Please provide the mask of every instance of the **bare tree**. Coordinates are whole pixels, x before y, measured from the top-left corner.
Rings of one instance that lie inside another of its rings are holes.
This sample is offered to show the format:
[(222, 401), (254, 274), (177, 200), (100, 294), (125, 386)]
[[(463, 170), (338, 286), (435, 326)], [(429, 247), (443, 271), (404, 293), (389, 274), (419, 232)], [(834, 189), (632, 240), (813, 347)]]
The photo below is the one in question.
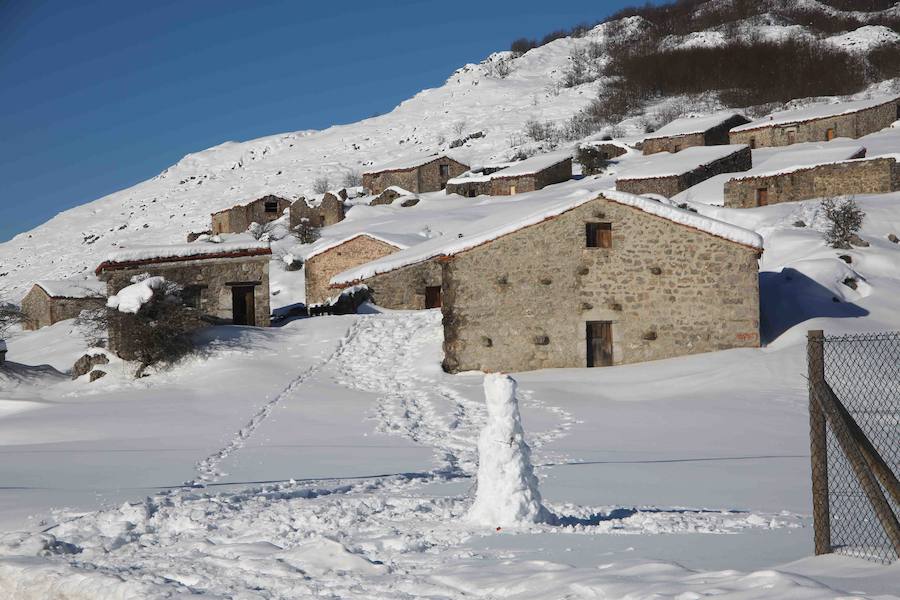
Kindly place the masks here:
[(461, 136), (464, 131), (466, 127), (466, 120), (461, 120), (454, 123), (452, 127), (453, 133), (457, 136)]
[(821, 206), (830, 225), (824, 236), (826, 241), (831, 247), (839, 249), (850, 249), (853, 241), (858, 238), (858, 234), (866, 214), (858, 206), (854, 198), (850, 197), (841, 202), (834, 198), (826, 198), (821, 202)]
[(352, 187), (356, 187), (362, 185), (362, 177), (361, 173), (357, 170), (351, 170), (344, 174), (342, 181), (342, 185), (347, 188)]
[(316, 178), (313, 183), (313, 189), (314, 193), (321, 194), (329, 191), (330, 187), (330, 182), (328, 177), (323, 175)]
[(0, 338), (2, 338), (15, 326), (25, 322), (27, 318), (20, 308), (14, 304), (0, 300)]

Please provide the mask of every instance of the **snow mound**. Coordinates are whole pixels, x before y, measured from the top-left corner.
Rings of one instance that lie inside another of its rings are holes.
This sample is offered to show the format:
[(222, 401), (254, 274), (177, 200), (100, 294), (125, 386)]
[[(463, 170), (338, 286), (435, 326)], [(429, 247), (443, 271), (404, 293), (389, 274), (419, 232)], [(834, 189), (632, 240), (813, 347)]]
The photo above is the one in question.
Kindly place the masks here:
[(504, 374), (485, 374), (484, 388), (488, 420), (478, 439), (479, 464), (477, 474), (477, 487), (476, 498), (467, 515), (467, 519), (474, 524), (494, 527), (519, 525), (546, 521), (549, 515), (548, 511), (543, 507), (537, 479), (530, 461), (530, 449), (525, 441), (516, 396), (516, 381)]
[(110, 296), (107, 301), (107, 306), (118, 311), (123, 313), (136, 314), (141, 308), (145, 304), (151, 300), (154, 294), (154, 291), (160, 289), (166, 282), (165, 278), (160, 276), (153, 276), (136, 282), (120, 290), (118, 294)]

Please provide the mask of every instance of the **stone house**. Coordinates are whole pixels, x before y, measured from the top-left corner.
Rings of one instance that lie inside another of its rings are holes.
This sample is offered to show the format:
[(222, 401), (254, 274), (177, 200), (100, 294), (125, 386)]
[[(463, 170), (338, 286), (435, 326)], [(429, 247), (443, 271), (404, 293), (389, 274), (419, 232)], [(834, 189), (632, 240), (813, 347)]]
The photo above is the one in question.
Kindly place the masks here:
[(666, 153), (657, 153), (640, 160), (633, 161), (630, 167), (619, 173), (616, 182), (617, 190), (639, 195), (652, 193), (661, 195), (669, 198), (711, 177), (725, 173), (745, 171), (752, 167), (752, 155), (749, 147), (745, 145), (726, 145), (706, 147), (692, 147), (674, 154)]
[(522, 216), (520, 223), (480, 234), (473, 232), (447, 243), (439, 239), (427, 244), (445, 244), (418, 250), (420, 256), (435, 255), (442, 266), (445, 371), (517, 371), (548, 368), (618, 365), (738, 347), (759, 346), (758, 259), (762, 250), (762, 239), (756, 233), (645, 198), (608, 190), (601, 195), (557, 201)]
[(231, 233), (241, 233), (246, 231), (253, 222), (264, 224), (275, 220), (281, 217), (286, 209), (291, 206), (291, 200), (272, 195), (268, 195), (253, 201), (211, 214), (212, 228), (212, 234)]
[(870, 157), (791, 168), (768, 172), (752, 172), (732, 178), (724, 184), (724, 206), (731, 208), (749, 208), (772, 204), (843, 195), (864, 194), (878, 194), (900, 191), (900, 170), (895, 157)]
[(422, 241), (420, 237), (367, 232), (360, 232), (341, 238), (321, 239), (312, 245), (304, 258), (306, 301), (307, 306), (319, 305), (338, 295), (343, 287), (331, 287), (331, 279), (337, 274), (388, 255), (406, 248), (417, 241)]
[(22, 300), (21, 308), (26, 317), (23, 328), (27, 330), (33, 330), (65, 320), (78, 317), (82, 311), (102, 308), (106, 301), (106, 285), (102, 282), (94, 280), (43, 280), (35, 283)]
[(751, 122), (744, 115), (734, 112), (721, 112), (716, 114), (700, 117), (688, 117), (676, 119), (665, 125), (645, 138), (642, 145), (643, 154), (647, 155), (662, 152), (675, 153), (689, 147), (702, 146), (725, 145), (729, 144), (729, 129)]
[(342, 289), (355, 285), (367, 285), (371, 302), (381, 307), (394, 310), (416, 310), (438, 308), (442, 303), (441, 279), (442, 267), (438, 259), (428, 259), (397, 266), (393, 266), (389, 261), (393, 254), (382, 259), (371, 262), (338, 274), (331, 278), (331, 288)]
[(815, 105), (800, 109), (776, 112), (762, 119), (733, 128), (729, 133), (729, 139), (732, 144), (747, 144), (752, 148), (782, 146), (803, 142), (828, 141), (840, 137), (856, 139), (886, 128), (900, 118), (900, 97), (882, 97), (867, 100)]
[(300, 223), (305, 223), (312, 227), (319, 228), (336, 224), (345, 219), (345, 211), (344, 200), (339, 193), (327, 192), (319, 200), (308, 200), (304, 197), (300, 198), (290, 206), (290, 227), (293, 231)]
[(546, 186), (570, 180), (572, 176), (572, 157), (570, 151), (561, 151), (535, 156), (491, 172), (469, 173), (449, 180), (445, 192), (470, 197), (481, 195), (502, 196), (534, 191), (541, 189)]
[(370, 195), (379, 195), (388, 187), (395, 186), (405, 189), (415, 194), (438, 191), (445, 188), (449, 180), (469, 170), (469, 166), (447, 155), (433, 155), (431, 156), (400, 160), (382, 165), (378, 170), (374, 170), (363, 173), (363, 187)]
[[(269, 267), (272, 252), (266, 242), (230, 242), (217, 244), (203, 243), (154, 247), (139, 247), (111, 253), (95, 270), (98, 278), (106, 282), (108, 294), (112, 296), (132, 283), (134, 278), (145, 274), (162, 277), (183, 287), (184, 310), (195, 312), (197, 328), (210, 323), (268, 327), (270, 322)], [(126, 358), (132, 353), (128, 341), (119, 332), (109, 331), (111, 350)]]

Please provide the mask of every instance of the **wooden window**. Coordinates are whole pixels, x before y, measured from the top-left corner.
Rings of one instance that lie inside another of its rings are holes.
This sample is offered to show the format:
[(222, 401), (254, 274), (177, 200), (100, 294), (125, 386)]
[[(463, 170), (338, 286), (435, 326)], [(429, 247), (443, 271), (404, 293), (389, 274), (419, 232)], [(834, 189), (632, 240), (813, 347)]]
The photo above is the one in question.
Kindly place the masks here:
[(768, 205), (768, 188), (758, 188), (756, 192), (756, 200), (757, 206), (764, 206)]
[(440, 177), (445, 178), (449, 178), (449, 165), (447, 164), (441, 164), (440, 166), (439, 164), (439, 169)]
[(586, 239), (586, 247), (591, 248), (612, 248), (612, 232), (611, 223), (585, 223)]
[(613, 365), (613, 355), (612, 322), (608, 321), (587, 321), (586, 326), (587, 360), (587, 367), (594, 367), (609, 366)]
[(266, 200), (264, 204), (264, 209), (266, 213), (276, 213), (278, 208), (278, 202), (274, 200)]
[(835, 132), (834, 128), (828, 128), (826, 131), (826, 141), (830, 141), (834, 139), (835, 137)]
[(425, 309), (438, 308), (442, 307), (442, 290), (441, 286), (427, 286), (425, 289)]

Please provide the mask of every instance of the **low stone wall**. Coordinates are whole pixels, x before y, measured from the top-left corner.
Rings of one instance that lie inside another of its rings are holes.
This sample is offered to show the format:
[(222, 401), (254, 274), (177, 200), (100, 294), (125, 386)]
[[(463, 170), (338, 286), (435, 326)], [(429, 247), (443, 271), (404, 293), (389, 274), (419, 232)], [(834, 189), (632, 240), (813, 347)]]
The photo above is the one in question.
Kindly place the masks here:
[(645, 139), (642, 145), (642, 151), (644, 155), (648, 155), (663, 152), (667, 152), (674, 153), (689, 147), (706, 145), (703, 132), (691, 134)]
[(490, 180), (485, 181), (476, 179), (472, 181), (463, 180), (457, 183), (447, 183), (446, 190), (446, 194), (457, 194), (466, 197), (475, 197), (481, 195), (491, 195), (492, 184)]
[(361, 282), (369, 288), (372, 300), (377, 305), (388, 309), (399, 310), (418, 310), (426, 308), (426, 287), (440, 287), (442, 267), (435, 259), (427, 261), (374, 276)]
[(319, 304), (340, 293), (340, 288), (330, 288), (330, 279), (339, 273), (396, 252), (398, 248), (379, 240), (364, 235), (360, 235), (349, 240), (338, 246), (329, 249), (308, 259), (304, 264), (307, 306)]
[(289, 218), (291, 230), (295, 228), (305, 221), (312, 227), (318, 228), (333, 225), (342, 221), (345, 217), (345, 210), (343, 200), (331, 193), (326, 193), (318, 205), (312, 207), (303, 196), (291, 205)]
[(56, 323), (63, 320), (77, 318), (82, 311), (102, 308), (105, 304), (107, 298), (72, 298), (50, 297), (39, 285), (34, 285), (21, 302), (21, 308), (27, 319), (22, 327), (27, 330), (33, 330)]
[(887, 193), (900, 190), (900, 169), (894, 158), (871, 158), (816, 166), (773, 175), (728, 180), (724, 187), (724, 205), (730, 208), (749, 208), (759, 206), (759, 190), (766, 190), (766, 204), (772, 204), (842, 195)]
[(654, 178), (626, 179), (619, 179), (615, 182), (617, 190), (640, 195), (651, 193), (658, 194), (670, 198), (675, 195), (714, 176), (724, 173), (747, 171), (752, 167), (752, 155), (749, 147), (747, 147), (718, 160), (702, 165), (691, 171), (678, 175)]

